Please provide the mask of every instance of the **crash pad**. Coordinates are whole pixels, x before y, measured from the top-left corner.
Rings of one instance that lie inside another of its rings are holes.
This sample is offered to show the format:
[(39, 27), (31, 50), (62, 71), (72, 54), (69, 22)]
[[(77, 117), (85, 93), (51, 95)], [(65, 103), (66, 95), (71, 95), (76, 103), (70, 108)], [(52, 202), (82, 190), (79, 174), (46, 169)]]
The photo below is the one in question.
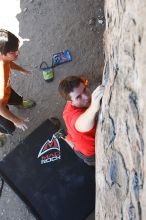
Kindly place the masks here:
[(48, 118), (42, 124), (20, 143), (16, 146), (14, 150), (7, 155), (0, 163), (0, 173), (2, 177), (30, 208), (36, 217), (41, 220), (83, 220), (90, 214), (95, 207), (95, 172), (94, 168), (87, 165), (79, 158), (76, 155), (66, 142), (61, 138), (58, 139), (55, 134), (58, 130)]

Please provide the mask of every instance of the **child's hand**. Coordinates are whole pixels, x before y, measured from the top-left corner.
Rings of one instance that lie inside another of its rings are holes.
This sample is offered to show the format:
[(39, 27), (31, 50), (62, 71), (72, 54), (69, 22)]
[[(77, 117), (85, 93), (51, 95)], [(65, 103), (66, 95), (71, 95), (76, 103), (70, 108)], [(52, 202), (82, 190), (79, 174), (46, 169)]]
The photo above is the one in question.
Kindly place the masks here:
[(32, 74), (32, 72), (27, 70), (24, 72), (27, 76), (28, 75)]
[(22, 118), (17, 118), (17, 119), (14, 123), (14, 125), (18, 128), (23, 130), (24, 131), (29, 127), (25, 124), (30, 121), (29, 120), (27, 117), (26, 119)]

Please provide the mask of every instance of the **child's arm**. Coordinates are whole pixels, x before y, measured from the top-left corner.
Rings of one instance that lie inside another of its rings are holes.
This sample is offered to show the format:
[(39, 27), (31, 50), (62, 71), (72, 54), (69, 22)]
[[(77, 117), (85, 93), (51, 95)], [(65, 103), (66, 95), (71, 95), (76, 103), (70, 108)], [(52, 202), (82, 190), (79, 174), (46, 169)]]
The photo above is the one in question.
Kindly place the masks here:
[(13, 62), (10, 63), (10, 68), (16, 70), (17, 70), (24, 74), (30, 74), (30, 71), (27, 70), (17, 64)]

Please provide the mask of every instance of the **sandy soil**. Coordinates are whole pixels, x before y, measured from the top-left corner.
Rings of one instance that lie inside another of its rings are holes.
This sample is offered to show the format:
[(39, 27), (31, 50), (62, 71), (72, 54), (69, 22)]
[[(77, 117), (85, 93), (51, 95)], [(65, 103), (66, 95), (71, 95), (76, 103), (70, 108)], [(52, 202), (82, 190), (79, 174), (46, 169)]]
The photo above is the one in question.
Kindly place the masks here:
[[(1, 159), (12, 150), (42, 122), (46, 119), (52, 116), (56, 116), (63, 122), (61, 117), (64, 104), (64, 102), (59, 95), (57, 89), (60, 80), (69, 75), (84, 75), (91, 80), (92, 89), (96, 87), (101, 76), (103, 68), (103, 60), (102, 37), (104, 28), (103, 7), (103, 0), (49, 0), (13, 0), (13, 4), (19, 6), (19, 13), (15, 16), (13, 13), (11, 17), (3, 13), (0, 15), (1, 23), (0, 22), (1, 27), (7, 28), (17, 34), (18, 33), (23, 44), (20, 49), (20, 55), (17, 62), (32, 72), (30, 76), (26, 77), (18, 73), (14, 72), (12, 76), (12, 85), (18, 93), (24, 96), (24, 98), (30, 98), (36, 101), (37, 105), (31, 110), (19, 110), (13, 107), (11, 108), (13, 112), (23, 117), (29, 117), (28, 129), (24, 132), (18, 129), (15, 131), (13, 136), (8, 138), (7, 143), (0, 150), (0, 159)], [(6, 183), (5, 185), (0, 200), (0, 220), (20, 220), (35, 219), (26, 206), (9, 187)], [(47, 83), (43, 80), (42, 74), (39, 68), (41, 62), (46, 61), (50, 66), (52, 54), (63, 50), (64, 49), (70, 49), (73, 59), (73, 61), (55, 68), (55, 77), (53, 82)], [(4, 0), (0, 0), (0, 6), (3, 7)], [(91, 220), (95, 219), (93, 213), (89, 218)], [(14, 28), (14, 23), (18, 23), (15, 31)], [(12, 16), (16, 20), (13, 24)], [(9, 9), (12, 8), (10, 4)]]

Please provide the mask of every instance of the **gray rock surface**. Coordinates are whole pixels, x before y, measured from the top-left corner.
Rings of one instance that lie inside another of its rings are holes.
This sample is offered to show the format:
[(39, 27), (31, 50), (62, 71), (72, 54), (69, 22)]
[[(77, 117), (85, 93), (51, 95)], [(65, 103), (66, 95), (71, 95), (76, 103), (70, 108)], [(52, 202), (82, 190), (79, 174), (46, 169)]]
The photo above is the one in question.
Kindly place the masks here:
[(146, 157), (145, 153), (146, 133), (145, 127), (146, 99), (145, 91), (146, 79), (145, 73), (146, 65), (146, 49), (145, 45), (146, 39), (146, 22), (145, 18), (146, 10), (146, 1), (118, 0), (106, 0), (105, 5), (105, 10), (106, 28), (104, 36), (105, 60), (105, 64), (103, 82), (105, 89), (96, 137), (96, 193), (96, 220), (146, 220), (146, 186), (145, 182), (146, 174)]

